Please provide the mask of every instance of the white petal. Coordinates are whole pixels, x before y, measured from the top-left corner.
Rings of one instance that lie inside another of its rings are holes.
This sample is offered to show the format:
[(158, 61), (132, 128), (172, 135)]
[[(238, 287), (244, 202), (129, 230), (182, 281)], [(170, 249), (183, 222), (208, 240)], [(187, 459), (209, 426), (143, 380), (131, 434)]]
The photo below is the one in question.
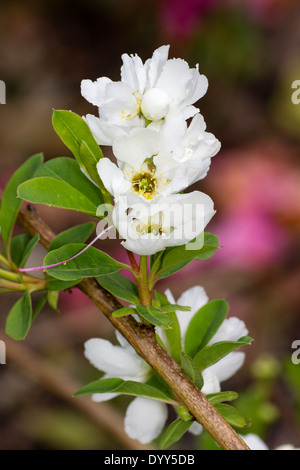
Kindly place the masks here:
[(146, 81), (146, 75), (143, 63), (138, 55), (130, 56), (127, 54), (123, 54), (122, 57), (123, 64), (121, 68), (121, 76), (122, 82), (126, 83), (131, 87), (132, 91), (138, 91), (141, 93), (143, 93)]
[(125, 193), (131, 189), (131, 183), (125, 179), (122, 171), (112, 162), (107, 158), (101, 158), (97, 165), (97, 169), (100, 177), (104, 185), (110, 194), (112, 194), (117, 201), (120, 194)]
[(133, 94), (130, 86), (125, 83), (121, 82), (112, 82), (106, 86), (106, 101), (102, 106), (100, 110), (101, 115), (104, 114), (108, 121), (121, 124), (127, 120), (135, 117), (139, 111), (139, 106), (136, 98)]
[(190, 81), (190, 87), (184, 104), (186, 105), (190, 105), (196, 102), (206, 94), (208, 87), (208, 81), (206, 76), (199, 73), (198, 68), (194, 68), (196, 69), (191, 69), (192, 77)]
[(147, 73), (147, 83), (146, 85), (147, 89), (154, 88), (159, 77), (168, 58), (169, 49), (169, 45), (165, 46), (162, 46), (154, 51), (152, 58), (147, 60), (145, 64), (145, 68)]
[(166, 63), (160, 76), (156, 84), (156, 88), (161, 88), (168, 92), (172, 97), (175, 103), (179, 103), (184, 100), (187, 94), (187, 90), (188, 84), (192, 77), (192, 73), (186, 61), (179, 59), (169, 59)]
[(90, 129), (96, 141), (100, 145), (112, 145), (115, 139), (124, 135), (126, 135), (126, 133), (122, 127), (110, 124), (102, 119), (100, 119), (93, 115), (88, 114), (87, 116), (83, 117)]
[(204, 394), (219, 393), (221, 390), (220, 384), (217, 376), (211, 372), (209, 368), (204, 370), (202, 374), (204, 382), (202, 389), (201, 389)]
[(114, 142), (113, 147), (113, 151), (116, 158), (122, 162), (130, 164), (133, 168), (139, 168), (142, 163), (148, 158), (150, 158), (154, 155), (159, 152), (161, 143), (161, 136), (156, 132), (149, 129), (139, 128), (134, 130), (127, 136), (121, 137)]
[(236, 317), (232, 317), (224, 320), (224, 321), (216, 333), (210, 341), (209, 344), (213, 344), (217, 342), (224, 341), (236, 341), (242, 337), (248, 335), (248, 330), (244, 322)]
[(220, 360), (216, 363), (206, 369), (206, 370), (211, 372), (218, 377), (218, 381), (222, 382), (232, 377), (242, 366), (244, 362), (245, 358), (245, 353), (241, 352), (232, 352)]
[(161, 432), (167, 419), (167, 405), (161, 402), (145, 398), (138, 397), (133, 400), (127, 409), (125, 419), (125, 431), (132, 439), (136, 439), (145, 444), (152, 442)]
[(203, 429), (202, 425), (199, 423), (195, 421), (190, 427), (188, 430), (188, 431), (194, 435), (200, 435), (202, 433)]
[(100, 77), (97, 81), (93, 82), (90, 80), (82, 80), (81, 85), (81, 93), (84, 98), (91, 103), (99, 107), (102, 106), (103, 101), (105, 97), (106, 88), (107, 84), (111, 83), (110, 79), (106, 77)]
[(242, 435), (241, 437), (245, 442), (251, 450), (269, 450), (269, 449), (262, 439), (258, 436), (252, 433), (250, 433), (246, 435)]
[(146, 380), (149, 367), (142, 358), (140, 358), (135, 352), (134, 354), (130, 351), (119, 346), (115, 346), (106, 340), (98, 338), (89, 339), (85, 344), (84, 356), (90, 361), (93, 366), (109, 375), (111, 377), (116, 377), (123, 378), (126, 380), (131, 380), (142, 381)]
[(92, 394), (92, 401), (99, 403), (101, 402), (108, 401), (115, 398), (115, 397), (119, 395), (120, 394), (114, 393), (95, 393), (97, 394)]
[(183, 306), (190, 306), (191, 308), (190, 312), (177, 311), (176, 313), (179, 323), (181, 331), (181, 337), (183, 342), (190, 322), (193, 317), (197, 311), (207, 303), (209, 299), (203, 287), (199, 286), (194, 286), (183, 293), (180, 297), (176, 303)]
[(168, 289), (165, 291), (165, 295), (167, 299), (170, 304), (176, 304), (176, 301), (170, 289)]

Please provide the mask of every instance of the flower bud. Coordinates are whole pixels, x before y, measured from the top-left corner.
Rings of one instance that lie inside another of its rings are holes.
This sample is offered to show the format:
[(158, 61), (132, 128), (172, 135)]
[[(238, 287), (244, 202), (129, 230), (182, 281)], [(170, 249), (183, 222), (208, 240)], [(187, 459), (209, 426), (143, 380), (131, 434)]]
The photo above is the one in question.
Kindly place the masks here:
[(141, 106), (141, 110), (143, 114), (148, 120), (153, 121), (157, 121), (161, 119), (167, 115), (169, 106), (171, 99), (170, 95), (165, 91), (161, 89), (157, 88), (152, 88), (146, 92), (143, 96)]

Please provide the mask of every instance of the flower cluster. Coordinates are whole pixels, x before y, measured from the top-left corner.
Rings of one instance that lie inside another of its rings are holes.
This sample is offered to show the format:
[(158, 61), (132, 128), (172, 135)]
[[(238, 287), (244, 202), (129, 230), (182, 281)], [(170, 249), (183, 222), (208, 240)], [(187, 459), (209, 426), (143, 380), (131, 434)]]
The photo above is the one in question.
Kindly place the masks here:
[[(180, 193), (194, 183), (204, 178), (209, 170), (211, 159), (220, 150), (220, 143), (213, 134), (206, 131), (206, 124), (198, 108), (194, 104), (206, 93), (208, 85), (207, 78), (199, 73), (198, 66), (191, 69), (183, 59), (168, 59), (169, 46), (163, 46), (154, 51), (152, 58), (143, 63), (137, 55), (130, 56), (126, 54), (122, 55), (121, 80), (113, 83), (108, 77), (103, 77), (94, 82), (90, 80), (83, 80), (81, 86), (82, 95), (90, 102), (99, 108), (99, 117), (87, 115), (85, 119), (96, 141), (101, 145), (110, 145), (117, 160), (116, 164), (107, 158), (101, 158), (97, 167), (99, 175), (104, 185), (115, 201), (113, 220), (126, 248), (140, 255), (150, 255), (162, 250), (168, 246), (182, 245), (197, 237), (203, 230), (214, 214), (213, 202), (209, 196), (198, 191), (184, 195)], [(180, 230), (184, 224), (185, 234)], [(195, 220), (202, 221), (195, 224)]]
[[(105, 339), (95, 338), (88, 340), (85, 344), (85, 355), (92, 365), (104, 373), (103, 379), (116, 377), (137, 382), (147, 382), (151, 377), (153, 371), (147, 363), (141, 358), (137, 354), (120, 333), (116, 332), (117, 338), (120, 346), (115, 346)], [(125, 430), (130, 437), (138, 440), (143, 443), (149, 443), (160, 434), (167, 420), (167, 405), (163, 402), (141, 397), (137, 397), (132, 401), (127, 410), (125, 418)], [(201, 391), (206, 394), (219, 393), (221, 389), (220, 383), (232, 377), (240, 368), (243, 364), (245, 356), (243, 352), (232, 352), (207, 368), (202, 372), (204, 383)], [(184, 343), (184, 338), (190, 322), (198, 310), (208, 302), (207, 294), (202, 287), (196, 286), (185, 291), (177, 301), (178, 305), (191, 306), (191, 312), (177, 311), (176, 315), (179, 323), (182, 343)], [(236, 341), (241, 337), (247, 335), (248, 331), (243, 321), (234, 316), (224, 321), (209, 343), (211, 345), (221, 341)], [(93, 401), (100, 402), (109, 400), (115, 397), (117, 393), (95, 393), (92, 397)], [(199, 434), (202, 430), (202, 426), (195, 421), (188, 430), (194, 434)], [(162, 329), (156, 329), (161, 341), (166, 345), (166, 340)], [(170, 303), (176, 303), (169, 289), (165, 294)]]

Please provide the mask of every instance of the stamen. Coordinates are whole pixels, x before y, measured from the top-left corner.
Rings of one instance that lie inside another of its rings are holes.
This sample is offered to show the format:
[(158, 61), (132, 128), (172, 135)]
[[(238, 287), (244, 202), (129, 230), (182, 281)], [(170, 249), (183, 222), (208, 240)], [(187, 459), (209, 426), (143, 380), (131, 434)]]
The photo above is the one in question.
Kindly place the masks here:
[(44, 270), (52, 268), (63, 264), (66, 265), (68, 262), (73, 260), (78, 257), (82, 254), (89, 248), (99, 239), (100, 239), (102, 235), (109, 231), (113, 226), (113, 224), (102, 231), (93, 241), (77, 254), (70, 258), (70, 259), (63, 261), (50, 265), (38, 267), (30, 268), (19, 268), (20, 273), (21, 272), (30, 272)]

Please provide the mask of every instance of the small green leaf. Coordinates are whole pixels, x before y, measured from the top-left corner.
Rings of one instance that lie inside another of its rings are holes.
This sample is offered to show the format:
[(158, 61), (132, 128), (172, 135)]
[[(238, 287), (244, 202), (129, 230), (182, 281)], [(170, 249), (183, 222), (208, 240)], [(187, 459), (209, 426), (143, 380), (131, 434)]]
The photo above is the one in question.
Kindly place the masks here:
[(20, 265), (20, 268), (24, 268), (25, 265), (30, 255), (36, 246), (39, 242), (40, 238), (40, 234), (36, 234), (28, 243), (25, 248)]
[[(88, 248), (88, 249), (75, 259), (64, 264), (51, 268), (47, 269), (48, 274), (58, 279), (65, 281), (79, 280), (86, 277), (95, 277), (108, 274), (122, 269), (124, 265), (116, 261), (105, 253), (93, 247)], [(45, 257), (44, 264), (47, 265), (52, 265), (71, 258), (82, 251), (87, 246), (83, 244), (70, 244), (53, 251), (52, 251)]]
[(215, 407), (227, 422), (232, 425), (239, 428), (247, 426), (248, 424), (246, 420), (238, 410), (229, 405), (223, 404), (216, 404)]
[(181, 362), (182, 368), (186, 374), (199, 389), (201, 390), (204, 384), (203, 378), (201, 372), (191, 357), (182, 352), (181, 355)]
[(47, 301), (48, 295), (48, 294), (46, 291), (40, 298), (36, 304), (33, 310), (32, 317), (32, 323), (34, 320), (38, 315), (41, 311), (45, 305)]
[(167, 277), (177, 272), (182, 269), (194, 260), (204, 260), (208, 259), (213, 256), (214, 253), (219, 246), (218, 243), (218, 239), (216, 235), (209, 233), (204, 233), (204, 244), (202, 248), (198, 250), (188, 250), (185, 245), (180, 246), (176, 247), (167, 248), (164, 253), (161, 261), (160, 262), (159, 275), (159, 279)]
[(232, 401), (238, 398), (238, 394), (236, 392), (232, 391), (226, 391), (224, 392), (214, 393), (206, 395), (206, 398), (214, 405), (224, 402)]
[(54, 110), (52, 120), (53, 126), (55, 130), (64, 143), (72, 152), (80, 165), (95, 182), (97, 184), (102, 184), (97, 171), (96, 166), (99, 161), (103, 156), (102, 152), (92, 135), (91, 131), (85, 121), (79, 116), (71, 111), (59, 110)]
[(169, 315), (161, 313), (158, 309), (152, 306), (149, 306), (137, 305), (136, 308), (139, 314), (139, 315), (152, 324), (161, 328), (166, 329), (170, 328), (171, 324), (172, 324), (172, 320)]
[(69, 281), (64, 281), (49, 277), (47, 281), (47, 289), (50, 291), (57, 291), (71, 289), (69, 288), (73, 287), (79, 283), (82, 279), (73, 280)]
[(13, 175), (7, 184), (3, 194), (0, 212), (0, 218), (1, 234), (4, 242), (8, 245), (16, 218), (22, 204), (21, 200), (17, 198), (17, 189), (20, 184), (31, 178), (38, 167), (42, 164), (43, 158), (43, 154), (36, 154), (27, 160)]
[[(171, 311), (168, 314), (172, 321), (171, 326), (173, 327), (166, 329), (164, 333), (167, 340), (167, 350), (169, 353), (178, 364), (180, 364), (181, 341), (181, 337), (180, 326), (177, 318), (176, 313)], [(159, 310), (162, 311), (170, 305), (167, 299), (164, 295), (157, 291), (154, 291), (154, 302), (156, 302), (156, 305)]]
[(180, 311), (191, 311), (191, 307), (187, 306), (183, 306), (176, 304), (171, 304), (169, 305), (163, 306), (159, 308), (162, 313), (166, 313)]
[(97, 278), (98, 283), (109, 292), (115, 296), (119, 298), (134, 304), (139, 304), (139, 297), (138, 290), (136, 284), (135, 284), (120, 273), (116, 272), (111, 274), (101, 276), (101, 277)]
[(41, 178), (36, 178), (28, 181), (19, 186), (18, 193), (19, 197), (30, 202), (38, 204), (43, 204), (59, 208), (72, 210), (84, 213), (92, 216), (96, 216), (97, 207), (83, 194), (66, 183), (52, 178), (43, 177)]
[(246, 345), (250, 345), (253, 339), (249, 337), (241, 337), (237, 342), (231, 341), (225, 341), (216, 343), (212, 345), (206, 347), (198, 352), (193, 359), (195, 363), (196, 363), (200, 370), (203, 370), (215, 363), (233, 351), (241, 347)]
[(7, 335), (16, 340), (23, 340), (26, 336), (30, 328), (32, 317), (32, 308), (30, 295), (28, 291), (26, 291), (23, 297), (19, 300), (16, 303), (11, 310), (7, 318), (5, 331)]
[(193, 423), (193, 421), (184, 421), (180, 418), (178, 418), (170, 424), (166, 431), (163, 433), (160, 439), (159, 444), (160, 449), (164, 450), (171, 446), (181, 438)]
[(12, 260), (17, 267), (20, 267), (26, 247), (31, 240), (31, 236), (27, 233), (23, 233), (15, 236), (11, 238), (10, 246), (11, 256)]
[(132, 314), (136, 314), (137, 313), (136, 309), (129, 307), (124, 307), (122, 308), (117, 310), (113, 312), (112, 316), (115, 317), (120, 317)]
[(84, 175), (76, 161), (70, 158), (62, 157), (50, 160), (40, 167), (35, 173), (34, 178), (20, 185), (18, 189), (18, 196), (33, 203), (44, 204), (60, 208), (73, 210), (85, 213), (96, 217), (98, 207), (104, 203), (101, 191)]
[(177, 412), (179, 417), (184, 421), (189, 421), (193, 418), (188, 409), (186, 406), (182, 405), (183, 406), (178, 406), (176, 409)]
[(142, 383), (131, 381), (125, 381), (121, 379), (117, 378), (111, 378), (107, 379), (102, 379), (95, 381), (84, 387), (74, 394), (75, 396), (87, 394), (102, 393), (115, 393), (128, 395), (133, 396), (139, 396), (156, 400), (168, 403), (174, 403), (174, 401), (163, 392), (160, 390), (150, 385)]
[(48, 293), (47, 299), (50, 306), (50, 307), (58, 313), (60, 312), (58, 308), (59, 292), (60, 291), (49, 290)]
[(176, 315), (175, 312), (170, 312), (169, 311), (168, 316), (171, 320), (171, 328), (165, 329), (165, 331), (164, 331), (167, 341), (167, 350), (169, 353), (177, 363), (180, 363), (181, 341), (181, 337), (180, 326)]
[(57, 249), (65, 245), (72, 243), (84, 243), (89, 237), (93, 232), (95, 228), (95, 223), (84, 223), (86, 224), (79, 225), (71, 228), (63, 232), (58, 235), (52, 240), (50, 244), (49, 251)]
[(227, 302), (221, 299), (217, 299), (209, 302), (202, 307), (198, 311), (191, 320), (188, 327), (185, 338), (185, 351), (189, 356), (194, 357), (198, 350), (203, 348), (217, 332), (227, 315), (229, 307)]

